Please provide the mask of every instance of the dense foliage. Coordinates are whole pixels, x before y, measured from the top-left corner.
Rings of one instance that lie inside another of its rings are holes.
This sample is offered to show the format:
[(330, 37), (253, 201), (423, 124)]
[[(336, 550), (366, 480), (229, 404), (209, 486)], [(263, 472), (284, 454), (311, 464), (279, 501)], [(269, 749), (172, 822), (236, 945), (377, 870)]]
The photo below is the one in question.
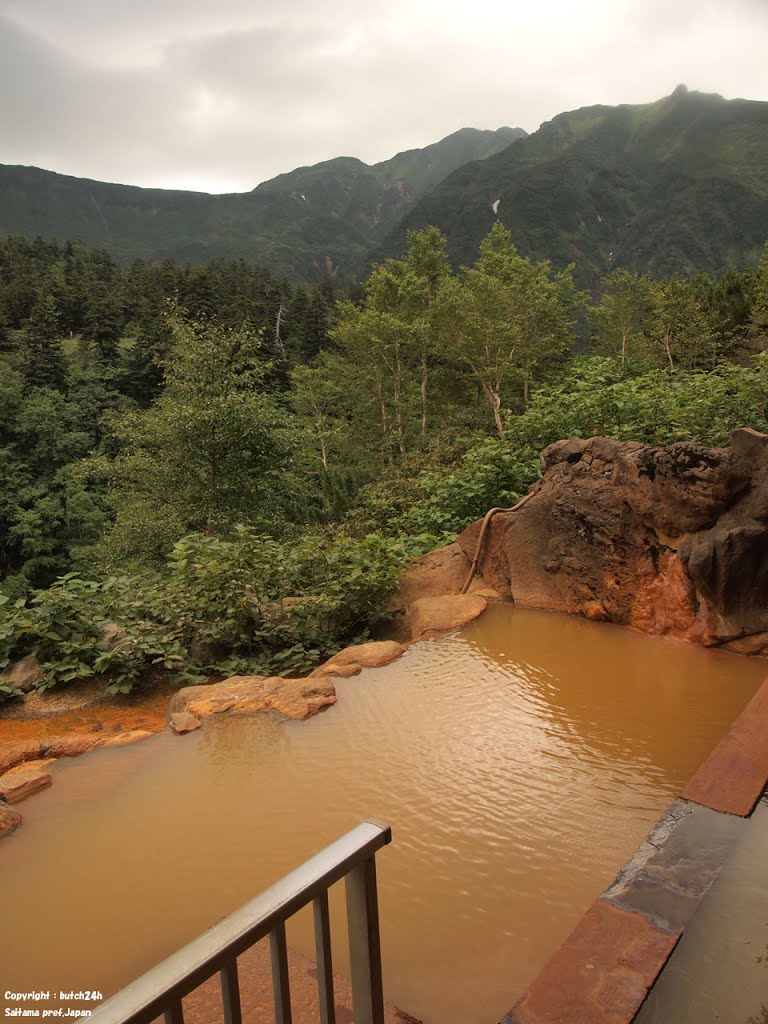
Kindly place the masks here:
[(755, 269), (721, 276), (656, 279), (624, 270), (610, 273), (596, 302), (576, 289), (572, 271), (521, 256), (504, 227), (495, 224), (470, 267), (451, 272), (444, 237), (433, 227), (410, 235), (406, 256), (377, 265), (359, 295), (338, 302), (329, 288), (294, 288), (242, 263), (220, 263), (205, 268), (141, 263), (122, 271), (102, 253), (11, 238), (0, 245), (0, 666), (33, 652), (46, 667), (43, 688), (96, 674), (113, 690), (125, 691), (159, 666), (188, 678), (233, 671), (302, 672), (341, 645), (370, 635), (405, 559), (450, 537), (493, 505), (511, 505), (537, 477), (541, 448), (565, 436), (600, 434), (658, 444), (683, 439), (724, 445), (736, 426), (768, 427), (768, 245)]
[(703, 272), (720, 276), (730, 265), (741, 269), (756, 258), (768, 233), (768, 103), (690, 92), (682, 86), (669, 96), (651, 104), (587, 107), (559, 114), (526, 139), (519, 140), (499, 154), (458, 169), (422, 199), (400, 220), (373, 256), (378, 259), (403, 252), (408, 231), (435, 224), (448, 238), (448, 253), (456, 265), (472, 261), (481, 240), (498, 217), (508, 225), (522, 254), (537, 258), (548, 257), (558, 270), (574, 262), (579, 285), (594, 289), (611, 270), (622, 269), (662, 276)]

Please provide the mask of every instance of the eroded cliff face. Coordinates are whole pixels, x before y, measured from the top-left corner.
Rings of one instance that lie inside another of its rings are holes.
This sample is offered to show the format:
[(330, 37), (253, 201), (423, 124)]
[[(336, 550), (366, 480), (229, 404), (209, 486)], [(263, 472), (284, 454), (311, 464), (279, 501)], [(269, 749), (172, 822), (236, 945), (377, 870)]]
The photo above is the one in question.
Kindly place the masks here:
[[(543, 478), (534, 486), (530, 500), (515, 513), (500, 513), (491, 521), (479, 567), (486, 583), (522, 606), (552, 609), (632, 626), (649, 633), (668, 634), (708, 645), (726, 644), (745, 653), (768, 653), (768, 436), (748, 429), (735, 431), (730, 448), (715, 449), (684, 442), (660, 448), (602, 438), (571, 439), (551, 445), (541, 455)], [(458, 546), (469, 559), (473, 558), (481, 525), (477, 521), (458, 537)]]

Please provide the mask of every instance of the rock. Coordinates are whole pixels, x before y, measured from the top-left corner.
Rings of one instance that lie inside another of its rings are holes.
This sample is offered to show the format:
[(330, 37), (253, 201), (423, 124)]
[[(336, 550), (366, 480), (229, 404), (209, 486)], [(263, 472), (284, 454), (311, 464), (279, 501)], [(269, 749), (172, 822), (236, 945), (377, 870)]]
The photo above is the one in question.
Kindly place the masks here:
[(406, 645), (390, 640), (373, 642), (350, 646), (337, 653), (325, 663), (310, 673), (310, 678), (333, 675), (346, 677), (359, 674), (363, 667), (379, 667), (390, 663), (402, 656), (406, 649)]
[(727, 649), (739, 654), (745, 655), (768, 654), (768, 631), (737, 638), (724, 644)]
[(459, 594), (440, 597), (429, 597), (418, 600), (411, 606), (410, 613), (413, 640), (417, 640), (429, 634), (450, 630), (464, 625), (480, 615), (487, 608), (487, 600), (476, 594), (459, 595)]
[[(423, 555), (410, 563), (397, 591), (389, 601), (387, 609), (392, 616), (392, 622), (386, 626), (386, 635), (394, 640), (408, 642), (412, 637), (413, 631), (409, 612), (415, 602), (423, 598), (438, 597), (451, 594), (459, 595), (469, 573), (471, 560), (458, 544), (454, 543)], [(480, 576), (473, 580), (471, 590), (475, 590), (488, 587), (486, 581)]]
[(330, 676), (345, 678), (350, 678), (359, 675), (362, 670), (362, 665), (356, 663), (352, 663), (344, 665), (339, 665), (329, 661), (311, 672), (308, 678), (314, 678)]
[(14, 768), (0, 776), (0, 794), (8, 804), (14, 804), (20, 802), (37, 791), (51, 785), (52, 781), (51, 774), (25, 763)]
[(95, 745), (101, 747), (115, 747), (129, 745), (154, 736), (156, 733), (152, 731), (143, 729), (132, 729), (112, 734), (100, 739)]
[(169, 723), (172, 731), (178, 735), (187, 733), (195, 730), (201, 727), (201, 723), (198, 717), (187, 711), (182, 712), (176, 712), (170, 715)]
[(106, 622), (101, 625), (102, 644), (106, 649), (110, 650), (114, 648), (127, 636), (127, 632), (125, 628), (118, 625), (116, 623)]
[(28, 655), (13, 664), (0, 673), (0, 682), (27, 693), (34, 689), (37, 683), (44, 678), (44, 670), (35, 656)]
[(121, 653), (130, 655), (138, 652), (138, 647), (135, 641), (128, 639), (128, 633), (127, 629), (115, 623), (108, 622), (101, 624), (100, 628), (102, 637), (102, 645), (106, 650), (111, 651), (115, 650)]
[(0, 838), (14, 830), (22, 822), (22, 817), (20, 813), (11, 807), (0, 801)]
[(24, 762), (39, 758), (43, 752), (41, 740), (37, 739), (25, 739), (9, 742), (4, 742), (0, 748), (0, 773), (4, 772), (12, 767)]
[[(491, 520), (480, 562), (483, 578), (502, 595), (509, 595), (521, 606), (558, 610), (714, 645), (768, 630), (768, 436), (745, 429), (734, 433), (732, 448), (710, 448), (683, 442), (660, 448), (602, 438), (573, 438), (549, 446), (541, 455), (543, 477), (532, 489), (529, 501), (515, 513), (499, 513)], [(481, 525), (480, 519), (461, 534), (457, 542), (467, 558), (473, 558)]]
[(284, 679), (276, 677), (246, 676), (235, 676), (218, 683), (183, 688), (172, 697), (169, 709), (170, 715), (186, 711), (199, 718), (226, 712), (241, 714), (272, 710), (292, 719), (306, 719), (336, 702), (335, 688), (327, 679)]
[(72, 733), (40, 741), (39, 746), (40, 753), (57, 757), (66, 756), (77, 756), (99, 745), (100, 739), (98, 732), (90, 732), (88, 733)]

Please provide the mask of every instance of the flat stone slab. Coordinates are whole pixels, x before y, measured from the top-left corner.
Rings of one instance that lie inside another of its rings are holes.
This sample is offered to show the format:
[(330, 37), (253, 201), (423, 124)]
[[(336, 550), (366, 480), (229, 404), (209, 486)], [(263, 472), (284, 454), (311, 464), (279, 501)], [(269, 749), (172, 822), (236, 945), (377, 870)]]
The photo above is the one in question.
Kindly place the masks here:
[(655, 927), (644, 915), (621, 909), (600, 899), (594, 903), (536, 978), (528, 990), (503, 1020), (503, 1024), (628, 1024), (632, 1020), (679, 939), (680, 932), (668, 932)]
[(36, 792), (51, 785), (52, 779), (50, 774), (40, 769), (27, 765), (21, 765), (0, 776), (0, 794), (8, 804), (14, 804), (20, 802)]
[(768, 782), (768, 680), (766, 680), (724, 737), (707, 758), (681, 793), (681, 797), (723, 812), (743, 816), (751, 814)]
[(336, 702), (335, 689), (330, 681), (324, 678), (306, 679), (286, 679), (278, 677), (246, 676), (233, 676), (223, 682), (182, 688), (172, 697), (169, 708), (169, 715), (188, 712), (199, 719), (209, 715), (221, 713), (253, 713), (261, 711), (276, 711), (291, 719), (306, 719)]
[(725, 863), (743, 836), (746, 823), (741, 818), (724, 814), (694, 803), (679, 800), (674, 802), (602, 897), (620, 907), (647, 915), (654, 925), (671, 932), (684, 929), (715, 881)]

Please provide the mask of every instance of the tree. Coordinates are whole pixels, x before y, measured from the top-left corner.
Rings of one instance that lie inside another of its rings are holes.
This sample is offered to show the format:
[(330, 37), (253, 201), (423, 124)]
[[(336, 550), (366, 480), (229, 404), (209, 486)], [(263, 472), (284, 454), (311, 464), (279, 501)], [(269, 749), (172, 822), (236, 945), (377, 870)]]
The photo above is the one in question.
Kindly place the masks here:
[(173, 347), (165, 368), (165, 389), (151, 408), (118, 416), (112, 430), (121, 450), (110, 467), (110, 495), (117, 517), (108, 543), (112, 553), (127, 557), (152, 557), (161, 554), (177, 538), (189, 532), (217, 533), (237, 523), (257, 522), (264, 532), (277, 529), (283, 517), (284, 475), (290, 463), (293, 437), (285, 424), (285, 416), (263, 386), (269, 366), (260, 359), (260, 338), (253, 332), (172, 319)]
[(42, 294), (38, 298), (24, 327), (23, 371), (28, 384), (34, 387), (46, 387), (63, 389), (66, 375), (66, 365), (59, 337), (59, 315), (54, 299), (49, 294)]
[(714, 332), (705, 312), (701, 301), (690, 283), (676, 276), (669, 279), (653, 283), (651, 294), (651, 312), (649, 322), (649, 337), (657, 349), (661, 348), (670, 370), (674, 370), (678, 364), (689, 370), (699, 367), (712, 367), (716, 361), (716, 352)]
[(435, 352), (435, 333), (432, 313), (435, 301), (440, 288), (450, 275), (450, 268), (447, 255), (447, 239), (434, 225), (419, 231), (409, 231), (407, 235), (408, 248), (404, 266), (419, 280), (421, 287), (417, 307), (414, 311), (415, 336), (421, 373), (420, 385), (421, 407), (421, 437), (425, 440), (427, 429), (428, 392), (430, 362)]
[(520, 256), (512, 242), (510, 233), (497, 222), (481, 244), (479, 258), (473, 268), (464, 271), (461, 277), (446, 279), (436, 301), (437, 328), (446, 348), (457, 361), (465, 365), (479, 385), (493, 415), (497, 434), (504, 434), (501, 406), (515, 381), (520, 388), (523, 404), (527, 404), (532, 380), (541, 367), (566, 353), (571, 345), (580, 298), (573, 287), (572, 267), (555, 274), (548, 261), (536, 262)]
[(646, 277), (621, 269), (612, 272), (605, 280), (605, 289), (599, 303), (592, 311), (592, 320), (595, 327), (599, 350), (604, 351), (618, 358), (623, 367), (632, 356), (637, 355), (645, 340), (644, 333), (650, 311), (651, 301), (651, 284)]
[(344, 389), (337, 361), (326, 354), (326, 358), (320, 358), (315, 366), (299, 366), (292, 373), (291, 403), (298, 416), (305, 422), (317, 445), (316, 457), (319, 461), (324, 473), (328, 474), (331, 457), (331, 446), (340, 434), (339, 412), (343, 402)]
[(759, 262), (757, 274), (754, 283), (752, 321), (753, 327), (762, 332), (768, 332), (768, 242), (766, 242)]

